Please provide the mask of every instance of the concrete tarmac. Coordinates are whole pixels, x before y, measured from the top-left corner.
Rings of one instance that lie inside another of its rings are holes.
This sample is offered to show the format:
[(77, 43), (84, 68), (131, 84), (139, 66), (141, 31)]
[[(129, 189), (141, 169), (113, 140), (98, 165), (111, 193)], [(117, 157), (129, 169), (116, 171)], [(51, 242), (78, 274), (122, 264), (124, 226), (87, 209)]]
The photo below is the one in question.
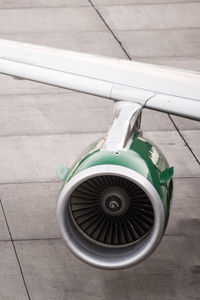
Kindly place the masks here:
[[(146, 136), (159, 146), (175, 169), (174, 196), (168, 228), (164, 237), (156, 252), (144, 262), (127, 270), (110, 272), (96, 269), (82, 263), (69, 252), (60, 236), (56, 222), (55, 211), (57, 198), (61, 184), (56, 176), (56, 170), (61, 165), (71, 166), (84, 147), (97, 138), (103, 136), (111, 124), (113, 105), (108, 100), (28, 81), (0, 75), (0, 249), (0, 300), (67, 300), (145, 300), (154, 299), (165, 300), (174, 299), (179, 300), (200, 299), (200, 123), (161, 113), (148, 110), (143, 111), (142, 127)], [(55, 47), (147, 62), (200, 71), (200, 2), (183, 0), (40, 0), (35, 1), (29, 0), (0, 0), (0, 38), (20, 41)]]

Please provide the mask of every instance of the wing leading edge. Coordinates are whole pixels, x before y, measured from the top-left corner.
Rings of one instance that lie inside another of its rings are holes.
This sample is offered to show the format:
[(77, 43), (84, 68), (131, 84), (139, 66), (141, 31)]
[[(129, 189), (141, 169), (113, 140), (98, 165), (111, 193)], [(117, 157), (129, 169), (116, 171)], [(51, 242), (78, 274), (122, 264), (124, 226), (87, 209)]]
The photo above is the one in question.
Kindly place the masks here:
[(126, 60), (109, 58), (69, 51), (4, 40), (0, 40), (0, 73), (6, 74), (60, 87), (74, 90), (107, 98), (113, 100), (126, 100), (135, 102), (140, 104), (144, 107), (189, 118), (200, 121), (200, 73), (136, 62)]

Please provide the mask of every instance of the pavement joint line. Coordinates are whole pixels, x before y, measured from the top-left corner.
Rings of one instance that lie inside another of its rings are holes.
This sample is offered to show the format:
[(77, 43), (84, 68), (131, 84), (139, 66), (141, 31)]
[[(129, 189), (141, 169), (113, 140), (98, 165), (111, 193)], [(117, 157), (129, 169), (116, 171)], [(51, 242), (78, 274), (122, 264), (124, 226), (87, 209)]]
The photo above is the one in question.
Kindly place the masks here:
[[(77, 135), (82, 134), (80, 135), (96, 134), (100, 134), (105, 135), (106, 133), (107, 132), (97, 131), (98, 132), (90, 131), (85, 132), (77, 131), (76, 132), (70, 131), (65, 131), (67, 132), (51, 133), (42, 133), (26, 134), (21, 134), (1, 135), (0, 133), (0, 138), (19, 137), (27, 137), (32, 136), (30, 137), (49, 136), (54, 136), (73, 135)], [(168, 131), (170, 131), (169, 129)]]
[(179, 176), (174, 177), (172, 178), (176, 180), (177, 179), (199, 179), (200, 177), (200, 176), (184, 176), (186, 177), (182, 176), (183, 177)]
[[(29, 238), (13, 239), (12, 241), (8, 239), (1, 239), (0, 242), (29, 242), (34, 241), (32, 242), (37, 241), (35, 242), (40, 241), (63, 241), (63, 238), (59, 237), (55, 238), (51, 237), (47, 238), (43, 237), (45, 238)], [(164, 236), (191, 236), (190, 234), (178, 233), (166, 233), (168, 234), (164, 234)]]
[(61, 180), (59, 179), (55, 180), (57, 179), (53, 180), (48, 180), (50, 181), (46, 180), (42, 181), (43, 180), (39, 181), (29, 181), (15, 182), (17, 181), (9, 182), (0, 182), (0, 185), (11, 185), (26, 184), (34, 184), (34, 183), (38, 184), (57, 183), (61, 183)]
[(56, 238), (52, 237), (47, 238), (43, 237), (45, 238), (31, 238), (17, 239), (12, 240), (15, 242), (31, 241), (46, 241), (50, 240), (48, 241), (59, 240), (64, 240), (60, 237), (54, 237)]
[(111, 7), (116, 6), (114, 7), (119, 6), (126, 6), (124, 7), (129, 6), (154, 6), (159, 5), (159, 6), (163, 5), (167, 5), (180, 4), (178, 5), (185, 4), (192, 4), (199, 3), (199, 0), (195, 0), (197, 1), (192, 1), (180, 2), (176, 1), (172, 2), (168, 3), (170, 2), (164, 2), (160, 3), (156, 2), (148, 3), (144, 3), (138, 2), (138, 3), (122, 4), (124, 3), (118, 4), (112, 4), (96, 5), (99, 7), (106, 7), (110, 6)]
[(184, 59), (200, 59), (200, 56), (185, 56), (175, 55), (173, 56), (134, 56), (134, 58), (135, 60), (140, 59), (175, 59), (179, 58)]
[(146, 32), (155, 31), (155, 32), (159, 31), (163, 32), (161, 31), (178, 31), (185, 30), (183, 31), (190, 30), (199, 30), (200, 28), (200, 27), (174, 27), (176, 28), (171, 27), (168, 27), (164, 28), (147, 28), (143, 29), (143, 28), (125, 29), (114, 29), (114, 31), (119, 32), (138, 32), (136, 31), (142, 32), (140, 31)]
[[(128, 31), (132, 32), (137, 31), (161, 31), (173, 31), (173, 32), (177, 30), (177, 31), (184, 30), (200, 30), (200, 27), (180, 27), (172, 28), (174, 27), (170, 27), (166, 28), (148, 28), (142, 29), (144, 28), (132, 29), (118, 29), (120, 30), (115, 29), (116, 32), (121, 32), (125, 31), (128, 32)], [(0, 32), (1, 33), (1, 37), (5, 36), (12, 36), (18, 34), (26, 35), (37, 34), (41, 32), (35, 31), (30, 31), (29, 34), (25, 32), (13, 33), (7, 32), (9, 33)], [(81, 31), (76, 30), (72, 30), (69, 32), (76, 33), (92, 33), (105, 33), (108, 31), (102, 30), (85, 30), (81, 32)], [(64, 34), (70, 31), (43, 31), (42, 34), (47, 34), (45, 33), (52, 34)], [(105, 24), (109, 30), (121, 46), (121, 42), (118, 39), (114, 34), (113, 32), (109, 27), (105, 21)], [(19, 80), (29, 80), (27, 79), (19, 78), (21, 79)], [(18, 76), (14, 76), (10, 75), (12, 77), (16, 77)], [(102, 21), (104, 21), (104, 18), (103, 20), (101, 16)], [(100, 15), (100, 14), (98, 11), (97, 13)], [(94, 8), (96, 11), (95, 5)], [(45, 47), (49, 47), (51, 46), (47, 46)], [(127, 52), (126, 55), (128, 55)], [(87, 53), (89, 52), (84, 52)], [(89, 1), (91, 0), (87, 0)]]
[(68, 6), (62, 5), (64, 6), (40, 6), (30, 7), (26, 6), (20, 7), (4, 7), (0, 9), (3, 10), (19, 10), (28, 9), (26, 10), (31, 9), (29, 10), (36, 9), (53, 9), (57, 8), (55, 9), (66, 8), (87, 8), (91, 6), (87, 5), (66, 5)]
[[(100, 30), (92, 30), (76, 31), (78, 30), (72, 31), (74, 30), (66, 31), (52, 31), (48, 32), (44, 31), (40, 33), (43, 34), (47, 34), (45, 33), (54, 34), (64, 34), (68, 32), (75, 33), (77, 33), (76, 32), (81, 34), (84, 33), (89, 33), (93, 32), (94, 34), (99, 33), (107, 33), (107, 31), (99, 29)], [(15, 33), (11, 32), (4, 33), (6, 32), (0, 32), (1, 33), (1, 37), (2, 39), (4, 35), (6, 40), (6, 36), (10, 36), (18, 35), (18, 33), (14, 32)], [(19, 34), (31, 36), (29, 35), (33, 34), (38, 34), (41, 32), (35, 31), (31, 31), (29, 32), (19, 32)], [(55, 48), (57, 49), (66, 50), (68, 49), (60, 48), (59, 48), (55, 46), (49, 46), (41, 45), (41, 44), (38, 46), (51, 47)], [(20, 77), (12, 75), (7, 75), (5, 76), (10, 76), (15, 78), (17, 79)], [(23, 78), (18, 79), (20, 80), (24, 80), (31, 81), (31, 80)], [(86, 55), (87, 54), (89, 53), (85, 51)], [(27, 43), (29, 42), (25, 42), (23, 43)], [(49, 85), (50, 84), (45, 84), (47, 85)], [(63, 87), (58, 87), (61, 88)], [(79, 50), (78, 52), (80, 52)], [(42, 83), (44, 84), (46, 83)], [(3, 73), (2, 74), (3, 76)]]
[(196, 161), (200, 166), (200, 162), (190, 146), (187, 141), (184, 137), (180, 130), (179, 129), (175, 122), (169, 114), (168, 114), (171, 121), (178, 133), (186, 145)]
[[(12, 35), (10, 36), (19, 35), (26, 35), (30, 36), (32, 34), (65, 34), (70, 32), (71, 33), (95, 33), (93, 34), (100, 32), (108, 32), (105, 30), (85, 30), (81, 31), (77, 29), (73, 30), (61, 31), (47, 31), (49, 30), (41, 31), (34, 31), (28, 32), (20, 31), (11, 33), (9, 32), (5, 34), (5, 32), (0, 32), (1, 37), (7, 35), (5, 36)], [(55, 48), (63, 50), (63, 48), (59, 48), (55, 46), (52, 48)], [(23, 78), (19, 80), (28, 80)], [(30, 44), (30, 42), (23, 42), (26, 43)], [(45, 84), (50, 86), (52, 84)], [(30, 80), (29, 78), (29, 81), (33, 81), (35, 80)], [(85, 53), (89, 53), (87, 52), (85, 51)], [(43, 45), (38, 45), (41, 46)], [(48, 47), (50, 46), (45, 46)], [(13, 76), (16, 77), (18, 76)], [(10, 76), (12, 76), (11, 74)]]
[[(80, 135), (96, 134), (100, 134), (104, 135), (108, 132), (96, 131), (91, 131), (84, 132), (78, 131), (72, 132), (74, 131), (65, 131), (67, 132), (51, 133), (43, 133), (25, 134), (6, 134), (4, 135), (0, 134), (0, 138), (4, 138), (21, 137), (29, 137), (49, 136), (53, 136), (74, 135)], [(162, 132), (174, 132), (177, 130), (171, 130), (166, 129), (168, 130), (162, 130)], [(148, 130), (150, 131), (145, 130), (145, 132), (160, 132), (157, 130)], [(195, 129), (194, 131), (199, 131), (199, 129)]]
[(185, 128), (181, 129), (180, 130), (188, 133), (192, 131), (192, 132), (195, 131), (200, 131), (200, 128), (186, 129), (188, 128), (184, 129)]
[[(21, 93), (0, 93), (0, 97), (3, 96), (9, 96), (7, 97), (13, 96), (11, 97), (16, 96), (30, 96), (30, 95), (32, 96), (37, 95), (35, 96), (42, 95), (49, 95), (49, 96), (53, 94), (54, 95), (66, 95), (75, 93), (71, 90), (68, 91), (70, 92), (66, 92), (66, 88), (65, 90), (64, 88), (65, 91), (61, 91), (59, 92), (57, 91), (53, 92), (55, 91), (49, 92), (41, 92), (37, 93), (39, 92)], [(29, 81), (31, 80), (27, 80), (25, 81)], [(1, 75), (3, 75), (2, 73)]]
[[(41, 181), (43, 180), (39, 181), (27, 181), (15, 182), (17, 181), (9, 182), (0, 182), (0, 186), (9, 185), (15, 185), (32, 184), (47, 184), (52, 183), (52, 184), (56, 183), (60, 183), (61, 185), (61, 183), (60, 179), (50, 180), (49, 181), (47, 180)], [(174, 180), (187, 179), (199, 179), (200, 177), (200, 175), (196, 175), (198, 176), (174, 176), (173, 178)]]
[(15, 245), (13, 240), (12, 235), (8, 222), (5, 212), (2, 201), (1, 200), (0, 198), (0, 205), (2, 209), (3, 214), (4, 216), (8, 231), (9, 232), (10, 240), (12, 244), (14, 251), (18, 264), (22, 278), (26, 292), (29, 300), (31, 300), (31, 299), (28, 289), (25, 279), (22, 269), (22, 268), (18, 255)]
[[(11, 97), (16, 96), (30, 96), (30, 95), (32, 96), (37, 95), (35, 96), (42, 95), (46, 95), (51, 96), (53, 93), (54, 97), (56, 95), (62, 95), (66, 96), (70, 94), (78, 93), (80, 92), (75, 92), (71, 90), (67, 91), (65, 90), (67, 89), (61, 89), (64, 91), (57, 92), (59, 91), (46, 92), (42, 93), (44, 92), (41, 92), (37, 93), (39, 92), (21, 93), (0, 93), (0, 97), (3, 96), (9, 96), (7, 97), (13, 96)], [(27, 80), (25, 79), (23, 80), (29, 81), (31, 80)], [(2, 73), (1, 75), (3, 75)]]
[[(178, 5), (187, 4), (192, 4), (199, 3), (199, 0), (195, 0), (197, 1), (192, 1), (180, 2), (176, 1), (172, 2), (166, 2), (158, 3), (154, 2), (150, 3), (141, 3), (141, 2), (130, 4), (116, 4), (100, 5), (96, 5), (99, 7), (118, 6), (139, 6), (162, 5), (167, 5), (180, 4)], [(0, 9), (2, 10), (11, 10), (30, 9), (43, 9), (68, 8), (80, 8), (91, 7), (87, 5), (72, 5), (68, 4), (70, 5), (52, 6), (36, 6), (32, 7), (30, 6), (12, 7), (4, 7)]]
[(112, 30), (107, 23), (103, 17), (100, 13), (98, 9), (95, 6), (92, 1), (93, 0), (88, 0), (88, 1), (94, 9), (100, 18), (103, 22), (104, 24), (113, 36), (123, 51), (127, 57), (131, 60), (132, 60), (131, 57), (126, 50), (122, 44), (122, 42), (120, 41)]
[(168, 233), (163, 235), (166, 236), (192, 236), (190, 234), (178, 233), (170, 233), (172, 234)]

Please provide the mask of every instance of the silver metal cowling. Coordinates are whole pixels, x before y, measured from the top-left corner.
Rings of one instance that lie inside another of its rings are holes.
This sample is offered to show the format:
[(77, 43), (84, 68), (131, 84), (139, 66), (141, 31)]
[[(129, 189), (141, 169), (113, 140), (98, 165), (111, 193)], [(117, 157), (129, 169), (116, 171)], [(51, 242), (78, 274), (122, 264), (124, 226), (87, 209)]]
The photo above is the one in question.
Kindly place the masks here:
[[(93, 266), (104, 269), (120, 269), (129, 267), (140, 262), (146, 258), (155, 250), (162, 238), (164, 229), (164, 209), (160, 198), (157, 192), (151, 183), (141, 175), (134, 171), (124, 167), (113, 165), (101, 165), (99, 166), (91, 167), (77, 174), (66, 184), (61, 193), (58, 200), (57, 211), (57, 218), (61, 233), (67, 245), (72, 252), (74, 254), (80, 259)], [(154, 212), (154, 224), (152, 229), (145, 239), (133, 245), (119, 248), (108, 248), (97, 244), (87, 239), (78, 231), (71, 218), (68, 206), (70, 196), (74, 189), (84, 181), (97, 175), (117, 175), (132, 181), (142, 188), (148, 196), (152, 204)]]

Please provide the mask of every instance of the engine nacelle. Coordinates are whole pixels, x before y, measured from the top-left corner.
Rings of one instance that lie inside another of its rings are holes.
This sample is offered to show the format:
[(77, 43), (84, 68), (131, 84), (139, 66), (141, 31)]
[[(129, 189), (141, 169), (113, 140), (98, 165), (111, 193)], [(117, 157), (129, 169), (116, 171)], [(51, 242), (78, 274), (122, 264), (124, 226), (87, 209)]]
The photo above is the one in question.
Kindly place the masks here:
[(143, 137), (141, 133), (136, 132), (130, 142), (128, 148), (117, 152), (109, 151), (103, 147), (105, 140), (101, 139), (91, 145), (76, 162), (68, 172), (59, 197), (57, 208), (57, 218), (62, 235), (69, 249), (79, 258), (85, 262), (96, 267), (106, 269), (119, 269), (128, 267), (137, 264), (146, 258), (156, 249), (162, 238), (167, 225), (170, 208), (170, 202), (172, 194), (172, 182), (173, 168), (169, 168), (168, 164), (164, 156), (156, 146)]

